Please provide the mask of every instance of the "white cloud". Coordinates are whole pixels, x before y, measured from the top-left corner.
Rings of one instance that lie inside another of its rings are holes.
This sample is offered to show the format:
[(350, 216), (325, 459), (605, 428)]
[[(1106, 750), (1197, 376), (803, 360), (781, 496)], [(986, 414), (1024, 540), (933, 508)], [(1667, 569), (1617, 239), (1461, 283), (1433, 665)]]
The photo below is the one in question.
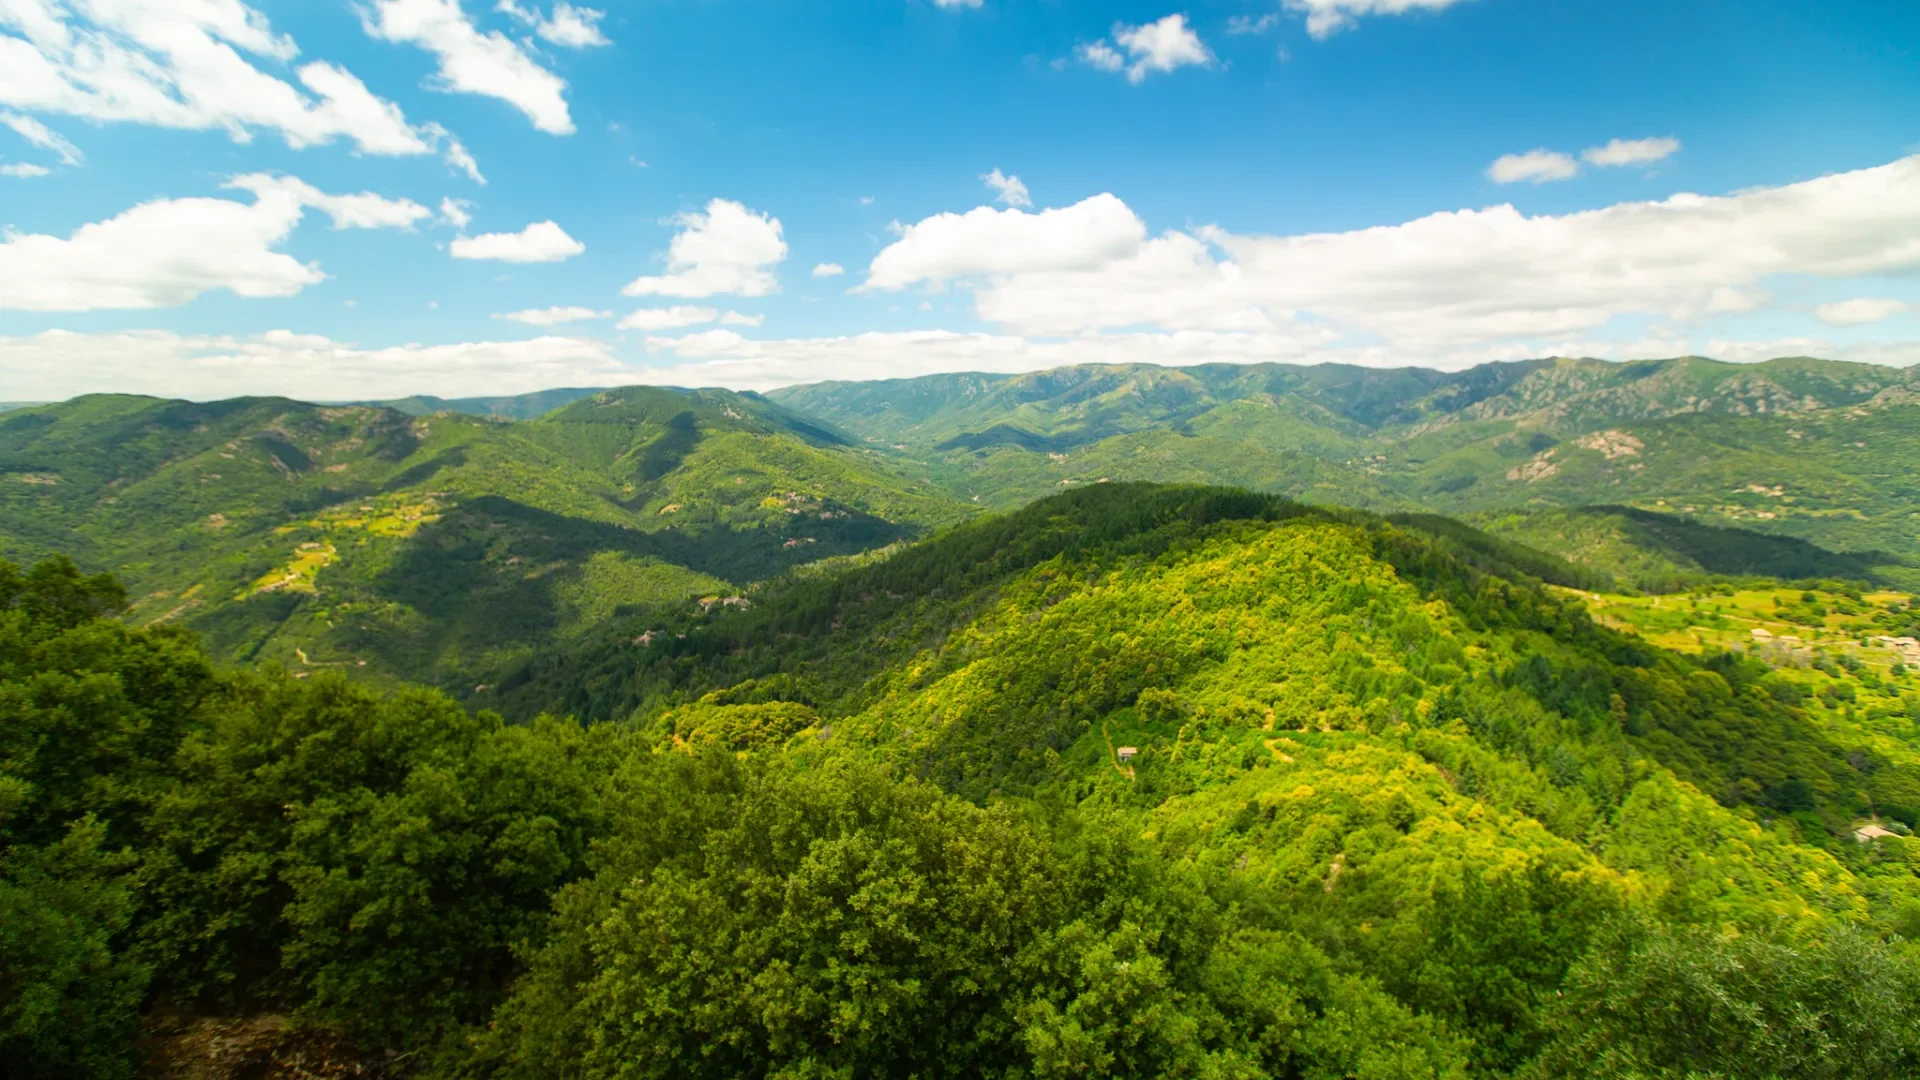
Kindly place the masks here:
[(1234, 35), (1264, 34), (1274, 29), (1279, 24), (1279, 15), (1272, 13), (1267, 13), (1259, 16), (1239, 15), (1231, 17), (1228, 22), (1228, 33)]
[(1100, 70), (1110, 72), (1119, 72), (1125, 69), (1126, 59), (1103, 39), (1087, 44), (1082, 44), (1076, 48), (1076, 54), (1083, 63)]
[(815, 278), (835, 277), (844, 275), (845, 271), (844, 267), (839, 264), (830, 262), (825, 262), (815, 265), (810, 274)]
[(765, 314), (745, 314), (735, 311), (728, 311), (719, 318), (720, 324), (730, 326), (759, 327), (765, 323)]
[(667, 256), (667, 275), (638, 277), (622, 289), (624, 295), (695, 299), (724, 294), (755, 298), (777, 292), (779, 283), (770, 269), (786, 259), (787, 250), (780, 220), (751, 210), (737, 202), (716, 198), (709, 203), (705, 212), (684, 213), (673, 220), (681, 228), (671, 242)]
[(1316, 39), (1325, 39), (1339, 30), (1353, 26), (1360, 17), (1378, 15), (1398, 15), (1418, 10), (1441, 11), (1462, 0), (1284, 0), (1286, 9), (1306, 15), (1308, 33)]
[(1215, 61), (1213, 54), (1188, 23), (1186, 14), (1176, 13), (1140, 26), (1114, 25), (1112, 46), (1103, 39), (1077, 48), (1076, 53), (1083, 62), (1103, 71), (1118, 72), (1124, 70), (1129, 81), (1135, 84), (1143, 82), (1150, 74), (1171, 72), (1185, 66), (1212, 66)]
[(207, 400), (249, 394), (279, 394), (312, 401), (399, 397), (422, 392), (454, 396), (521, 393), (558, 386), (606, 386), (644, 381), (645, 372), (616, 359), (608, 342), (548, 335), (527, 341), (482, 342), (366, 348), (316, 335), (277, 330), (258, 336), (183, 335), (161, 330), (89, 334), (53, 330), (25, 337), (0, 338), (0, 400), (55, 400), (90, 392), (142, 393)]
[(876, 255), (862, 289), (897, 289), (922, 282), (938, 285), (953, 279), (982, 275), (1097, 269), (1138, 251), (1146, 237), (1146, 225), (1117, 197), (1103, 193), (1066, 208), (1028, 212), (1012, 208), (1001, 210), (981, 206), (964, 214), (943, 213), (899, 229), (899, 239)]
[(1567, 179), (1576, 175), (1579, 170), (1577, 162), (1570, 155), (1544, 149), (1536, 149), (1524, 153), (1504, 155), (1494, 161), (1485, 174), (1496, 183), (1507, 184), (1522, 181), (1528, 181), (1536, 184)]
[(1611, 167), (1653, 163), (1664, 159), (1681, 150), (1680, 140), (1668, 136), (1634, 140), (1614, 139), (1603, 145), (1585, 149), (1581, 156), (1587, 162), (1596, 166)]
[(448, 164), (466, 175), (477, 184), (485, 185), (487, 181), (479, 168), (477, 161), (464, 145), (439, 123), (429, 123), (423, 128), (436, 145), (443, 145), (442, 156)]
[(443, 197), (440, 204), (440, 215), (443, 221), (457, 230), (464, 231), (472, 222), (471, 210), (475, 204), (468, 200), (455, 199), (450, 197)]
[(435, 54), (440, 66), (432, 89), (494, 97), (522, 111), (539, 130), (554, 134), (571, 134), (575, 130), (564, 95), (565, 81), (539, 64), (522, 46), (497, 31), (481, 32), (461, 8), (459, 0), (375, 0), (360, 12), (368, 35), (394, 43), (412, 44)]
[(291, 296), (326, 277), (318, 268), (277, 250), (311, 207), (329, 215), (335, 228), (406, 228), (432, 213), (417, 203), (374, 195), (328, 195), (297, 179), (253, 174), (234, 178), (227, 186), (253, 194), (253, 204), (218, 198), (157, 199), (134, 207), (111, 219), (82, 226), (67, 238), (10, 232), (0, 244), (0, 309), (55, 311), (155, 308), (185, 304), (204, 292), (224, 288), (246, 298)]
[(52, 151), (58, 155), (64, 165), (73, 166), (81, 164), (85, 157), (76, 146), (34, 118), (16, 113), (0, 112), (0, 123), (10, 128), (34, 146)]
[(663, 308), (643, 308), (635, 310), (621, 320), (617, 325), (619, 329), (655, 331), (681, 328), (712, 323), (721, 316), (716, 308), (685, 305), (677, 305)]
[(318, 209), (329, 216), (335, 229), (410, 228), (420, 221), (433, 215), (431, 210), (409, 199), (392, 199), (369, 192), (347, 195), (330, 195), (296, 178), (263, 174), (248, 174), (234, 178), (227, 184), (229, 188), (251, 192), (259, 199), (293, 198), (301, 206)]
[(438, 140), (432, 132), (409, 125), (398, 105), (372, 94), (356, 76), (337, 65), (312, 61), (293, 71), (304, 91), (256, 67), (248, 56), (288, 64), (300, 53), (292, 38), (274, 33), (265, 15), (237, 0), (90, 0), (69, 4), (45, 0), (8, 0), (0, 5), (0, 27), (15, 32), (0, 35), (0, 104), (27, 111), (66, 114), (104, 122), (131, 122), (178, 129), (227, 131), (236, 141), (247, 142), (255, 130), (274, 131), (296, 149), (344, 138), (369, 155), (409, 155), (433, 153)]
[(1878, 323), (1907, 310), (1912, 306), (1905, 302), (1889, 298), (1856, 298), (1822, 305), (1815, 308), (1815, 315), (1822, 322), (1836, 326), (1851, 326)]
[(610, 318), (612, 313), (579, 306), (557, 306), (541, 309), (531, 309), (495, 315), (495, 318), (536, 326), (546, 327), (580, 321)]
[(0, 176), (4, 176), (16, 178), (36, 178), (51, 175), (52, 170), (44, 166), (28, 163), (13, 163), (0, 165)]
[[(1840, 279), (1920, 268), (1920, 155), (1875, 168), (1723, 196), (1687, 194), (1563, 215), (1526, 216), (1510, 205), (1433, 214), (1407, 223), (1346, 232), (1284, 236), (1242, 235), (1211, 227), (1143, 240), (1114, 226), (1137, 220), (1121, 201), (1107, 195), (1051, 214), (1077, 214), (1075, 223), (1047, 236), (1034, 223), (1047, 215), (985, 209), (928, 219), (876, 257), (867, 287), (892, 288), (975, 276), (975, 310), (982, 319), (1028, 334), (1075, 334), (1129, 327), (1250, 332), (1296, 325), (1327, 325), (1417, 356), (1506, 342), (1545, 342), (1597, 330), (1618, 316), (1676, 319), (1752, 309), (1765, 299), (1759, 288), (1769, 276), (1792, 274)], [(1112, 222), (1110, 244), (1095, 243), (1102, 229), (1077, 215)]]
[(1018, 177), (1005, 175), (1000, 169), (996, 168), (989, 173), (981, 175), (980, 179), (997, 193), (996, 200), (1011, 207), (1029, 207), (1033, 205), (1027, 188)]
[(530, 224), (517, 233), (494, 233), (456, 239), (449, 246), (450, 253), (455, 259), (501, 261), (515, 263), (545, 263), (562, 261), (585, 251), (585, 246), (570, 236), (555, 222), (549, 220)]
[(1595, 342), (1574, 339), (1543, 342), (1537, 349), (1503, 345), (1417, 355), (1381, 346), (1328, 348), (1316, 334), (1202, 332), (1101, 334), (1048, 342), (1009, 335), (936, 330), (805, 339), (751, 340), (733, 330), (714, 329), (673, 337), (648, 337), (643, 346), (655, 363), (646, 367), (621, 361), (606, 341), (569, 337), (374, 348), (281, 330), (254, 337), (184, 335), (153, 330), (88, 334), (56, 330), (24, 337), (0, 338), (0, 400), (52, 400), (101, 391), (213, 399), (249, 394), (280, 394), (308, 400), (339, 400), (348, 386), (354, 397), (381, 398), (427, 393), (454, 396), (520, 393), (557, 386), (674, 385), (764, 389), (828, 379), (878, 379), (957, 371), (1022, 372), (1083, 363), (1345, 363), (1374, 367), (1425, 365), (1454, 370), (1491, 361), (1557, 354), (1622, 359), (1697, 354), (1742, 362), (1797, 354), (1903, 366), (1920, 362), (1920, 342), (1878, 342), (1839, 346), (1817, 339)]
[(1748, 313), (1759, 309), (1769, 303), (1770, 297), (1764, 290), (1720, 286), (1712, 290), (1704, 305), (1704, 311), (1709, 314)]
[(946, 10), (969, 9), (979, 9), (982, 5), (984, 0), (933, 0), (935, 6)]
[(538, 11), (524, 8), (513, 0), (499, 0), (496, 9), (531, 27), (540, 38), (552, 44), (579, 49), (611, 45), (599, 25), (606, 15), (603, 11), (576, 7), (564, 0), (557, 0), (549, 16), (541, 16)]

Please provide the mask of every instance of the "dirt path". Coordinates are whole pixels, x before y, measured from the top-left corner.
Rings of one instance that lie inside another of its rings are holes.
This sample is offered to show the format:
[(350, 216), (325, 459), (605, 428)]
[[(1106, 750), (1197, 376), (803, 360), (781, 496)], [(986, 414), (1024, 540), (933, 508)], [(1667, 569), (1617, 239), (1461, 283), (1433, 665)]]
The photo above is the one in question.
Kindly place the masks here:
[(1131, 782), (1135, 779), (1135, 772), (1132, 766), (1124, 766), (1120, 763), (1108, 729), (1107, 721), (1102, 720), (1102, 733), (1108, 752), (1109, 760), (1117, 772), (1124, 776)]

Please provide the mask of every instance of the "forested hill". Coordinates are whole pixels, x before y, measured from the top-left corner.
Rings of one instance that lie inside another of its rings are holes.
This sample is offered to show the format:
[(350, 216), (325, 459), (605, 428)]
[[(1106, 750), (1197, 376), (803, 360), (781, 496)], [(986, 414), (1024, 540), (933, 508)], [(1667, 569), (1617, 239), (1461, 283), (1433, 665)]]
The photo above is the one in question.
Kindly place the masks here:
[(624, 605), (642, 607), (734, 592), (738, 585), (807, 561), (857, 552), (909, 538), (969, 511), (829, 428), (750, 394), (634, 388), (590, 395), (534, 421), (510, 423), (447, 412), (421, 418), (374, 406), (323, 407), (275, 398), (203, 403), (98, 395), (0, 415), (0, 554), (27, 561), (56, 551), (121, 576), (133, 592), (132, 622), (176, 622), (202, 632), (215, 655), (232, 661), (273, 661), (305, 673), (340, 667), (470, 688), (515, 655), (581, 631)]
[[(421, 690), (382, 694), (340, 675), (230, 674), (206, 663), (185, 634), (113, 620), (124, 594), (57, 562), (0, 575), (0, 1054), (29, 1076), (186, 1076), (225, 1059), (346, 1077), (1097, 1077), (1865, 1080), (1920, 1071), (1920, 854), (1908, 838), (1920, 812), (1920, 675), (1897, 667), (1771, 664), (1748, 649), (1680, 654), (1596, 621), (1565, 567), (1445, 521), (1384, 519), (1237, 490), (1109, 484), (973, 521), (883, 558), (782, 577), (735, 605), (633, 618), (599, 645), (608, 664), (536, 671), (516, 694), (563, 682), (627, 695), (612, 725), (544, 717), (516, 726)], [(1871, 597), (1884, 618), (1920, 617), (1907, 598)]]
[[(1745, 365), (1687, 357), (1622, 363), (1564, 358), (1486, 365), (1455, 373), (1336, 366), (1218, 365), (1173, 369), (1136, 365), (1090, 365), (1024, 375), (945, 375), (867, 383), (825, 383), (774, 392), (773, 399), (925, 463), (930, 475), (960, 496), (999, 508), (1102, 479), (1224, 483), (1283, 493), (1316, 502), (1463, 516), (1526, 536), (1525, 513), (1614, 504), (1710, 526), (1800, 539), (1915, 584), (1901, 565), (1920, 563), (1920, 533), (1911, 514), (1920, 494), (1920, 371), (1792, 357)], [(1654, 551), (1653, 559), (1677, 570), (1689, 561)], [(1600, 567), (1626, 571), (1632, 560)]]

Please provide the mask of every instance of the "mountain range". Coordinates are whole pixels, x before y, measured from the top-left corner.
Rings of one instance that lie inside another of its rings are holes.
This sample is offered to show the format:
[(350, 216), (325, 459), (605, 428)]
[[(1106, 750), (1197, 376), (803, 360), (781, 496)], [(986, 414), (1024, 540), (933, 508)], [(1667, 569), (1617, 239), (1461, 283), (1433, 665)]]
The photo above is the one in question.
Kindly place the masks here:
[(1487, 365), (1460, 372), (1257, 364), (1177, 368), (1096, 364), (1021, 375), (967, 374), (795, 387), (768, 394), (644, 387), (554, 390), (516, 397), (320, 405), (270, 398), (201, 403), (99, 395), (0, 415), (0, 557), (28, 560), (55, 550), (122, 576), (133, 589), (135, 621), (180, 623), (203, 633), (216, 656), (310, 672), (337, 666), (472, 691), (615, 615), (737, 596), (745, 586), (822, 561), (861, 554), (1062, 490), (1124, 480), (1228, 485), (1386, 513), (1439, 514), (1572, 561), (1607, 582), (1663, 589), (1722, 574), (1914, 583), (1920, 552), (1920, 373), (1800, 358), (1739, 366), (1691, 357), (1629, 363), (1558, 359)]

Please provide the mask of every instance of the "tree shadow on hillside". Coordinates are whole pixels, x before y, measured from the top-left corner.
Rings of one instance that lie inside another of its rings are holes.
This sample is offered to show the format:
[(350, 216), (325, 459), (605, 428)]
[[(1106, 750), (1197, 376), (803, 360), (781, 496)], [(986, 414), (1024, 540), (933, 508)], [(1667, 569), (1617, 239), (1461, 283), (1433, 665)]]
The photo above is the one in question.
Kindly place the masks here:
[(1835, 552), (1798, 538), (1756, 532), (1740, 528), (1707, 525), (1686, 518), (1622, 506), (1589, 507), (1589, 513), (1619, 516), (1626, 524), (1625, 533), (1629, 542), (1641, 549), (1692, 562), (1708, 573), (1736, 577), (1756, 576), (1790, 580), (1826, 578), (1848, 580), (1879, 580), (1881, 567), (1910, 568), (1911, 564), (1894, 554), (1882, 551)]
[(465, 447), (454, 447), (397, 474), (381, 486), (382, 492), (391, 492), (424, 483), (445, 469), (461, 467), (467, 463), (468, 455)]
[(865, 514), (805, 523), (812, 542), (790, 544), (792, 529), (731, 529), (718, 524), (697, 530), (648, 532), (555, 514), (495, 495), (462, 502), (419, 531), (390, 566), (374, 578), (373, 589), (381, 598), (405, 604), (432, 622), (437, 654), (449, 648), (478, 651), (505, 645), (539, 645), (560, 629), (564, 613), (559, 587), (577, 579), (589, 558), (604, 553), (653, 559), (738, 583), (770, 577), (808, 561), (867, 550), (913, 536), (915, 530)]

